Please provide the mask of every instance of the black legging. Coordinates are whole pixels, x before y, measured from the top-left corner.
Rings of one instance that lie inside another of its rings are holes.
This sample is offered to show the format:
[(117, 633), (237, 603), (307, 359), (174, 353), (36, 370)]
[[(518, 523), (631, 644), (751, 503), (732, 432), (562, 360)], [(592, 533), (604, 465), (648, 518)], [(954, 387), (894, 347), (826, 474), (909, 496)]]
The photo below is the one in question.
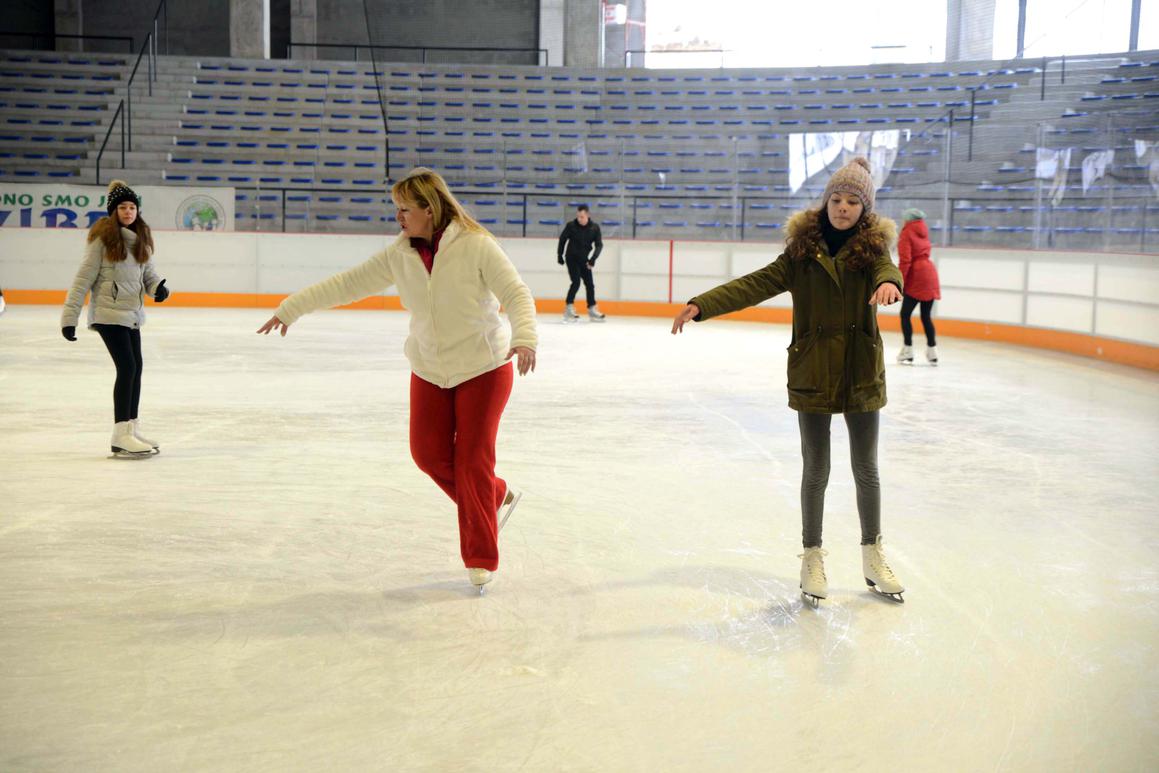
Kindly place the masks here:
[[(828, 483), (830, 470), (830, 430), (832, 415), (798, 412), (803, 464), (801, 494), (803, 547), (821, 547), (825, 491)], [(879, 411), (843, 414), (848, 432), (850, 452), (863, 545), (873, 544), (880, 533), (880, 486), (877, 461), (877, 445), (879, 429)]]
[(901, 325), (905, 346), (911, 346), (913, 330), (910, 318), (914, 309), (920, 304), (920, 315), (922, 324), (927, 340), (927, 345), (934, 348), (936, 344), (935, 328), (932, 319), (933, 300), (925, 301), (919, 301), (905, 294), (902, 301), (901, 312)]
[(116, 423), (137, 419), (140, 396), (143, 365), (140, 330), (117, 325), (96, 324), (92, 325), (100, 335), (114, 362), (117, 374), (113, 393)]
[(573, 304), (582, 280), (586, 291), (586, 301), (589, 309), (596, 304), (592, 271), (587, 264), (587, 257), (574, 258), (569, 256), (566, 260), (567, 267), (571, 281), (566, 303)]

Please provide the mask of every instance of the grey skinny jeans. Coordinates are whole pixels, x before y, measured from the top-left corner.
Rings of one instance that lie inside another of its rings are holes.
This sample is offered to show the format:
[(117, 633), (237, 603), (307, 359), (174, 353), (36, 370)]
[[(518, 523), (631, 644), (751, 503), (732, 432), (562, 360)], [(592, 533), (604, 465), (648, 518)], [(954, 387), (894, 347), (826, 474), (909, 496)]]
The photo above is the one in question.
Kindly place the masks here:
[[(798, 412), (803, 464), (801, 492), (803, 546), (807, 547), (821, 547), (825, 492), (830, 474), (830, 430), (832, 415)], [(874, 543), (880, 532), (880, 486), (877, 461), (877, 446), (879, 430), (879, 411), (843, 414), (848, 429), (852, 467), (856, 488), (858, 513), (860, 519), (863, 545)]]

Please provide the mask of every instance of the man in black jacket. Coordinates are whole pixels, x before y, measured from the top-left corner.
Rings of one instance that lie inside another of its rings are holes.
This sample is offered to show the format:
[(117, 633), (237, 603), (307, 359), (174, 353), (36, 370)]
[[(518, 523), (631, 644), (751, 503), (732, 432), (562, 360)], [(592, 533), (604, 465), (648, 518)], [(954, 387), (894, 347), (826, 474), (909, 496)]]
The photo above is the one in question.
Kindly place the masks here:
[(598, 224), (591, 220), (588, 205), (582, 204), (577, 207), (577, 215), (575, 220), (568, 222), (560, 236), (557, 251), (558, 261), (562, 266), (566, 262), (571, 282), (567, 296), (564, 323), (574, 322), (580, 320), (574, 309), (574, 302), (581, 280), (585, 284), (587, 305), (589, 318), (594, 322), (603, 322), (607, 316), (599, 311), (595, 297), (592, 271), (595, 262), (602, 250), (601, 232)]

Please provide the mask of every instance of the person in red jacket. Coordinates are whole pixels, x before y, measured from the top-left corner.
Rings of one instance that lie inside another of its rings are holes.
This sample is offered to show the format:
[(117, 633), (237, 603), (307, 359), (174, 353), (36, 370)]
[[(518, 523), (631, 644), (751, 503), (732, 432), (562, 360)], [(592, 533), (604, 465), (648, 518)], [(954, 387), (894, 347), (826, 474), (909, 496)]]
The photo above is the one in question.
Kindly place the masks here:
[(931, 247), (924, 211), (912, 208), (903, 212), (904, 225), (898, 239), (899, 267), (903, 277), (904, 295), (900, 313), (904, 344), (897, 357), (899, 363), (912, 364), (914, 360), (912, 342), (913, 328), (910, 320), (913, 310), (920, 305), (921, 322), (927, 339), (926, 357), (930, 365), (937, 365), (938, 359), (935, 330), (932, 318), (933, 301), (940, 299), (940, 284), (936, 267), (930, 259)]

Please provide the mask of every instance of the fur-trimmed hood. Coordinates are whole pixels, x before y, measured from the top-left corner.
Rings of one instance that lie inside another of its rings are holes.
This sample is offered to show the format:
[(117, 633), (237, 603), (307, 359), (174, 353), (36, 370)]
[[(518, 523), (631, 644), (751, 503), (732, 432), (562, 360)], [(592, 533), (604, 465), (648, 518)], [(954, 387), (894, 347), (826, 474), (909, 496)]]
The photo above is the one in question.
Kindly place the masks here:
[[(889, 253), (897, 238), (897, 230), (895, 221), (872, 212), (862, 218), (855, 227), (856, 232), (846, 243), (843, 249), (847, 256), (846, 264), (849, 269), (859, 270), (873, 264), (878, 256)], [(800, 261), (813, 258), (818, 252), (827, 253), (828, 249), (823, 236), (820, 218), (822, 212), (820, 208), (800, 211), (791, 216), (786, 225), (785, 253), (793, 260)]]

